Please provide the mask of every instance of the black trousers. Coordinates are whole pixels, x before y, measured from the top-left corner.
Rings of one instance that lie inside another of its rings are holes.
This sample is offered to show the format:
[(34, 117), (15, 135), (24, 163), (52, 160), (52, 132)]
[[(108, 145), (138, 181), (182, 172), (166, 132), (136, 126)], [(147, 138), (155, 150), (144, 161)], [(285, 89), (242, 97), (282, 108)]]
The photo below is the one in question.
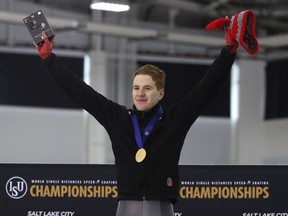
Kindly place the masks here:
[(174, 216), (174, 212), (173, 205), (172, 203), (168, 201), (150, 200), (137, 201), (131, 200), (121, 200), (118, 202), (117, 213), (116, 211), (116, 216)]

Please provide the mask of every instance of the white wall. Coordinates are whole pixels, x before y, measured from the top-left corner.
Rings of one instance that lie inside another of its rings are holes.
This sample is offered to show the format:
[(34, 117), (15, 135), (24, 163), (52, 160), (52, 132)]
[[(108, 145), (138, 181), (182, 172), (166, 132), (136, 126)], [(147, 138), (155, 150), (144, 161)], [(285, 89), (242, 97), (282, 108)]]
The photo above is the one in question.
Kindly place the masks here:
[(64, 110), (54, 109), (42, 109), (26, 107), (0, 106), (0, 163), (83, 163), (87, 162), (85, 138), (85, 115), (83, 111)]
[(250, 58), (252, 59), (238, 59), (235, 64), (239, 66), (238, 81), (238, 95), (234, 93), (234, 97), (238, 99), (238, 118), (234, 123), (236, 124), (234, 142), (235, 140), (235, 163), (244, 164), (259, 164), (263, 163), (263, 158), (265, 158), (265, 149), (263, 145), (263, 127), (265, 123), (264, 118), (265, 92), (265, 62), (262, 60), (257, 60)]
[[(180, 163), (185, 164), (288, 164), (288, 118), (276, 120), (264, 120), (265, 92), (265, 67), (266, 63), (262, 60), (250, 58), (243, 59), (238, 58), (234, 66), (238, 65), (239, 72), (238, 76), (232, 83), (238, 92), (233, 92), (231, 96), (231, 111), (233, 115), (231, 119), (211, 118), (206, 118), (200, 117), (192, 127), (188, 133), (182, 153)], [(235, 105), (237, 106), (236, 112)]]
[(262, 60), (250, 58), (244, 59), (239, 58), (236, 63), (239, 67), (239, 73), (238, 86), (239, 90), (238, 95), (238, 116), (235, 125), (233, 136), (231, 140), (231, 145), (234, 144), (234, 152), (230, 152), (235, 156), (233, 163), (240, 164), (288, 164), (288, 150), (287, 146), (288, 134), (288, 118), (277, 120), (264, 120), (265, 100), (265, 72), (266, 62)]
[(288, 164), (288, 120), (287, 118), (285, 119), (275, 120), (271, 120), (264, 123), (263, 130), (263, 146), (265, 150), (264, 154), (265, 158), (263, 159), (263, 163), (266, 164)]
[[(0, 106), (0, 163), (87, 163), (113, 163), (113, 157), (109, 141), (106, 133), (93, 117), (82, 111), (78, 111), (24, 107)], [(183, 149), (180, 162), (182, 164), (228, 164), (229, 160), (230, 120), (223, 118), (207, 118), (203, 117), (198, 119), (188, 134)]]
[(182, 151), (180, 160), (180, 164), (230, 164), (230, 153), (231, 149), (230, 144), (230, 127), (231, 123), (229, 118), (221, 118), (203, 117), (199, 117), (190, 130), (187, 135)]

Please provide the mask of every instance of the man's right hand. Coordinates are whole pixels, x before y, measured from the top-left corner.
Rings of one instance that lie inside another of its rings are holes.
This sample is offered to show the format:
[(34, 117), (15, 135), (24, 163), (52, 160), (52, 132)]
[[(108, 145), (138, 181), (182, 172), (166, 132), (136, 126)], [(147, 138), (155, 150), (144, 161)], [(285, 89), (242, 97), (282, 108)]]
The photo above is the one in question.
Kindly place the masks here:
[(34, 42), (35, 47), (38, 49), (38, 52), (42, 60), (45, 60), (52, 52), (54, 41), (54, 37), (51, 42), (49, 40), (45, 32), (42, 32), (42, 36), (44, 40), (44, 41), (42, 45), (38, 45)]

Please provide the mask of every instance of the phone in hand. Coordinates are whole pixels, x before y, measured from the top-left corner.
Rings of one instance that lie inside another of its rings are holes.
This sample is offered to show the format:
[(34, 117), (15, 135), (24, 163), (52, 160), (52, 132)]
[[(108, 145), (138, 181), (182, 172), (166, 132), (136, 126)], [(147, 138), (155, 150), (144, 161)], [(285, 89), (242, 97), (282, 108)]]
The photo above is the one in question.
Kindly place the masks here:
[(44, 40), (42, 34), (43, 30), (45, 32), (47, 36), (50, 41), (54, 38), (55, 35), (52, 29), (46, 19), (42, 11), (40, 10), (38, 10), (38, 11), (24, 18), (23, 21), (31, 35), (34, 41), (38, 46), (43, 44)]

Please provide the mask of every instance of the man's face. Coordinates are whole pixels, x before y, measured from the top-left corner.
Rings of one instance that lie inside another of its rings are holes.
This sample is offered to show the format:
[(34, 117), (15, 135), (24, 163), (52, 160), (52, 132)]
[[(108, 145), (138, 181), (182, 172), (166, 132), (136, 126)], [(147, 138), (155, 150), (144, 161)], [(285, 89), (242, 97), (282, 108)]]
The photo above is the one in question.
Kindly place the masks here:
[(146, 111), (150, 109), (154, 106), (163, 98), (164, 94), (164, 89), (157, 90), (156, 84), (155, 83), (152, 79), (152, 77), (148, 75), (144, 75), (140, 74), (141, 75), (136, 75), (133, 82), (133, 89), (132, 93), (134, 105), (136, 106), (137, 110), (142, 111)]

